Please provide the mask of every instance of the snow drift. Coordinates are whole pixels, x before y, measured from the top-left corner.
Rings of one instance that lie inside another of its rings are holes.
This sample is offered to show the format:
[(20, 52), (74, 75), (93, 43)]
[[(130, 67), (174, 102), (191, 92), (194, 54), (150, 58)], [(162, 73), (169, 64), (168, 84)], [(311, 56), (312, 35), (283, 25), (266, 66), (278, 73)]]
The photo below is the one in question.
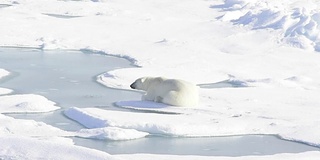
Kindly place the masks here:
[(254, 30), (265, 29), (269, 29), (280, 30), (280, 34), (279, 39), (282, 42), (292, 46), (310, 50), (320, 51), (320, 12), (319, 10), (320, 2), (316, 1), (296, 1), (298, 0), (291, 1), (263, 0), (225, 0), (222, 5), (213, 5), (212, 8), (219, 8), (225, 12), (223, 16), (219, 18), (224, 21), (229, 21), (236, 25), (241, 25), (248, 26)]

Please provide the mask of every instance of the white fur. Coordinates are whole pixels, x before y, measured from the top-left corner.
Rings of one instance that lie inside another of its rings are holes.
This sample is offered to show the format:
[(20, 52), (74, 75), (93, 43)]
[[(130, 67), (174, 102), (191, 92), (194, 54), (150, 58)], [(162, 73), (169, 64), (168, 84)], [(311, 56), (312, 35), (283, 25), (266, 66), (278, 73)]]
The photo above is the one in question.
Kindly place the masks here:
[(175, 106), (178, 106), (193, 107), (198, 105), (199, 97), (198, 91), (198, 87), (192, 83), (181, 80), (175, 79), (168, 79), (161, 77), (144, 77), (138, 79), (133, 83), (129, 86), (132, 88), (146, 91), (146, 94), (142, 96), (142, 100), (145, 100), (158, 102), (167, 104)]

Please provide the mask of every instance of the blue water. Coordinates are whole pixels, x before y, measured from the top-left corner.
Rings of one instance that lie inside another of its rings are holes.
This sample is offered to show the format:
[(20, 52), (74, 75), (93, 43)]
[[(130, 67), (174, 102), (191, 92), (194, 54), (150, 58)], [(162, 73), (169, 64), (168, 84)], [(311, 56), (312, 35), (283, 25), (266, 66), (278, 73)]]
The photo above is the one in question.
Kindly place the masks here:
[[(94, 53), (77, 51), (63, 51), (59, 50), (49, 51), (45, 51), (34, 49), (15, 49), (2, 48), (0, 51), (0, 67), (9, 71), (13, 74), (1, 80), (0, 81), (0, 86), (14, 90), (14, 94), (20, 93), (29, 94), (29, 93), (42, 95), (57, 103), (62, 109), (54, 112), (35, 114), (6, 114), (15, 118), (26, 119), (32, 119), (37, 121), (41, 121), (64, 130), (76, 131), (85, 127), (65, 117), (62, 112), (67, 108), (72, 107), (98, 107), (103, 109), (116, 110), (122, 110), (113, 105), (114, 102), (126, 100), (133, 100), (140, 99), (140, 93), (131, 91), (111, 89), (103, 86), (96, 82), (96, 76), (104, 72), (119, 68), (132, 67), (128, 61), (124, 59)], [(155, 136), (150, 136), (141, 139), (126, 141), (119, 141), (97, 140), (78, 138), (73, 138), (75, 144), (104, 151), (113, 154), (145, 153), (158, 154), (193, 155), (228, 156), (267, 155), (281, 153), (294, 153), (320, 149), (307, 145), (283, 140), (271, 135), (248, 135), (244, 136), (221, 137), (201, 138), (178, 138)]]

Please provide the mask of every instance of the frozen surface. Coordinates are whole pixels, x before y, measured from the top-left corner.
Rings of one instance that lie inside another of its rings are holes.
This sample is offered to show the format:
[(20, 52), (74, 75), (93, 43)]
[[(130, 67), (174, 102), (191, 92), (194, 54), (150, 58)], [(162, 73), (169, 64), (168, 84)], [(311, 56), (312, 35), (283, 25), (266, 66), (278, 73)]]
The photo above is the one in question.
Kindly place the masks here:
[[(155, 109), (154, 111), (159, 113), (140, 113), (134, 112), (112, 111), (105, 110), (94, 108), (74, 108), (68, 109), (65, 113), (68, 117), (75, 120), (89, 128), (116, 127), (127, 129), (134, 129), (138, 131), (147, 132), (151, 134), (168, 136), (189, 137), (218, 136), (238, 135), (251, 134), (275, 134), (280, 136), (285, 139), (307, 143), (313, 145), (318, 146), (317, 138), (318, 138), (316, 133), (319, 129), (317, 127), (311, 128), (312, 132), (304, 132), (306, 125), (298, 121), (293, 121), (296, 123), (289, 122), (286, 120), (279, 120), (265, 114), (264, 116), (256, 115), (256, 113), (246, 112), (241, 112), (236, 110), (228, 114), (211, 110), (207, 108), (200, 107), (196, 109), (180, 109), (172, 107), (168, 107), (167, 110), (163, 110)], [(237, 124), (232, 127), (227, 127), (232, 123)], [(315, 125), (311, 120), (308, 125)], [(290, 119), (292, 115), (285, 118)], [(183, 113), (181, 114), (171, 114), (173, 113)], [(314, 114), (315, 118), (317, 116), (315, 112)], [(274, 112), (273, 116), (277, 116)], [(308, 135), (305, 137), (300, 135)], [(252, 123), (248, 123), (249, 120)], [(162, 112), (163, 114), (158, 114)]]
[[(42, 118), (33, 120), (18, 119), (7, 116), (15, 114), (34, 117), (48, 115), (54, 115), (54, 124), (62, 119), (58, 115), (53, 112), (61, 108), (54, 102), (49, 100), (43, 96), (35, 94), (17, 94), (17, 92), (24, 93), (39, 93), (45, 95), (49, 95), (45, 92), (54, 81), (54, 79), (48, 80), (51, 76), (41, 78), (37, 79), (36, 77), (43, 77), (43, 72), (48, 68), (52, 72), (45, 72), (48, 75), (58, 72), (59, 68), (50, 68), (50, 62), (54, 61), (53, 57), (49, 60), (39, 51), (28, 51), (32, 53), (26, 53), (28, 50), (8, 50), (2, 49), (1, 54), (0, 65), (13, 71), (9, 76), (9, 72), (1, 69), (1, 85), (9, 86), (17, 90), (10, 94), (11, 89), (1, 89), (5, 95), (0, 96), (0, 137), (1, 141), (0, 148), (0, 158), (5, 160), (10, 159), (114, 159), (109, 154), (95, 150), (76, 146), (71, 138), (77, 135), (77, 133), (63, 130), (44, 123)], [(75, 84), (67, 79), (66, 84)], [(57, 92), (57, 89), (50, 89), (48, 91)], [(38, 71), (40, 75), (31, 74)], [(28, 55), (29, 57), (23, 57), (22, 54)], [(9, 56), (5, 56), (9, 53), (13, 54)], [(40, 88), (45, 85), (48, 88)], [(55, 124), (58, 126), (67, 124)], [(67, 130), (73, 130), (69, 126)], [(83, 57), (87, 57), (83, 52)], [(89, 133), (84, 134), (89, 136)], [(20, 55), (14, 55), (18, 53)], [(123, 136), (122, 138), (128, 138)]]
[(116, 127), (102, 127), (104, 128), (85, 129), (81, 129), (76, 135), (80, 137), (87, 138), (99, 139), (116, 140), (130, 140), (140, 138), (142, 138), (148, 135), (148, 133), (146, 132), (142, 132), (132, 129), (124, 129)]
[(105, 151), (113, 155), (118, 154), (143, 154), (182, 155), (217, 156), (229, 156), (234, 157), (238, 156), (259, 155), (261, 156), (266, 155), (271, 155), (283, 153), (299, 153), (309, 151), (317, 151), (317, 148), (289, 141), (279, 140), (277, 137), (268, 135), (251, 135), (223, 137), (192, 137), (188, 138), (182, 137), (174, 137), (149, 135), (148, 137), (127, 141), (113, 141), (106, 143), (106, 141), (97, 141), (97, 143), (88, 143), (88, 139), (78, 138), (74, 139), (75, 144)]
[[(26, 120), (16, 119), (0, 114), (0, 134), (10, 136), (8, 135), (26, 136), (37, 137), (41, 138), (42, 137), (46, 139), (49, 139), (53, 137), (62, 136), (70, 136), (74, 135), (74, 134), (59, 129), (46, 124), (42, 122), (37, 122), (33, 120)], [(67, 142), (71, 142), (73, 141), (67, 140)]]
[(240, 1), (225, 0), (223, 5), (212, 5), (212, 8), (222, 9), (226, 13), (219, 18), (224, 21), (229, 21), (237, 25), (243, 25), (248, 26), (254, 30), (267, 29), (272, 29), (280, 31), (279, 40), (283, 43), (296, 47), (305, 49), (310, 50), (320, 51), (320, 36), (319, 38), (320, 30), (319, 26), (320, 24), (320, 14), (319, 10), (320, 2), (318, 1), (306, 1), (294, 0), (290, 1), (288, 0), (280, 2), (276, 0), (266, 0), (262, 1), (256, 0), (238, 0)]
[[(0, 33), (2, 37), (0, 41), (0, 46), (32, 47), (45, 50), (54, 49), (85, 49), (126, 58), (139, 68), (114, 69), (97, 77), (98, 81), (104, 85), (116, 88), (129, 89), (129, 85), (137, 78), (143, 76), (163, 76), (182, 79), (196, 83), (203, 87), (200, 92), (201, 103), (197, 109), (188, 109), (177, 115), (162, 115), (154, 116), (160, 121), (155, 121), (150, 114), (129, 113), (138, 119), (130, 120), (122, 112), (104, 111), (94, 108), (73, 108), (67, 111), (74, 119), (88, 126), (95, 125), (106, 127), (106, 124), (126, 129), (132, 128), (139, 131), (176, 136), (225, 135), (254, 134), (276, 134), (285, 139), (302, 142), (316, 146), (320, 145), (319, 136), (320, 132), (318, 115), (320, 103), (319, 99), (320, 91), (320, 73), (319, 34), (319, 1), (313, 1), (295, 0), (291, 1), (263, 0), (232, 0), (204, 1), (182, 0), (144, 1), (143, 0), (91, 1), (28, 0), (20, 1), (4, 0), (0, 8), (0, 14), (1, 24)], [(273, 158), (290, 159), (305, 157), (310, 158), (320, 157), (317, 151), (297, 154), (286, 154), (263, 157), (261, 159)], [(127, 108), (140, 108), (132, 104), (125, 104)], [(213, 87), (217, 84), (226, 83), (232, 85)], [(135, 102), (139, 98), (120, 100)], [(198, 131), (190, 130), (190, 126), (197, 126)], [(166, 111), (178, 112), (170, 106)], [(143, 155), (149, 159), (155, 155)], [(102, 112), (110, 116), (98, 115)], [(182, 126), (175, 122), (185, 122)], [(93, 121), (82, 122), (87, 118)], [(160, 159), (164, 157), (157, 157), (153, 159)]]
[(16, 95), (0, 96), (0, 113), (22, 113), (33, 112), (31, 113), (40, 112), (47, 112), (59, 109), (61, 107), (56, 106), (56, 104), (42, 96), (38, 95), (30, 94), (27, 94), (23, 95)]
[(291, 160), (298, 160), (305, 159), (312, 160), (316, 160), (319, 158), (320, 154), (319, 152), (304, 152), (306, 153), (292, 154), (279, 154), (267, 156), (256, 156), (236, 157), (217, 157), (195, 156), (191, 156), (167, 155), (147, 154), (119, 155), (117, 155), (117, 157), (130, 159), (133, 160), (147, 160), (151, 159), (164, 160), (173, 160), (171, 159), (178, 160), (268, 160), (272, 159)]
[(31, 49), (9, 49), (8, 48), (0, 50), (0, 68), (2, 67), (10, 70), (12, 73), (1, 81), (1, 85), (14, 90), (16, 93), (23, 94), (27, 94), (31, 93), (44, 96), (54, 102), (63, 102), (58, 105), (63, 108), (73, 106), (81, 107), (94, 106), (103, 106), (107, 107), (117, 100), (120, 100), (124, 97), (135, 97), (136, 95), (127, 91), (119, 91), (116, 95), (111, 91), (109, 92), (95, 81), (95, 75), (99, 74), (107, 70), (112, 70), (117, 68), (120, 66), (124, 68), (130, 66), (128, 61), (121, 59), (100, 54), (92, 54), (92, 52), (82, 51), (61, 51), (57, 50), (53, 51), (46, 51)]
[(37, 140), (32, 138), (17, 136), (0, 136), (0, 142), (1, 140), (0, 149), (0, 159), (8, 160), (15, 159), (33, 160), (38, 159), (90, 159), (113, 160), (117, 160), (121, 158), (114, 158), (110, 155), (104, 152), (99, 151), (82, 147), (71, 145), (73, 144), (67, 144), (62, 141), (48, 142), (50, 141)]
[[(119, 119), (112, 116), (105, 117), (106, 121), (112, 119), (115, 125), (121, 125), (155, 133), (183, 136), (212, 136), (250, 134), (275, 134), (285, 139), (301, 142), (317, 146), (320, 145), (318, 121), (317, 114), (320, 108), (318, 98), (320, 94), (320, 74), (315, 71), (320, 69), (319, 61), (320, 57), (318, 53), (312, 51), (317, 49), (319, 31), (317, 18), (318, 12), (316, 2), (311, 1), (301, 6), (301, 1), (288, 2), (266, 1), (226, 1), (219, 3), (210, 2), (210, 8), (204, 9), (192, 15), (188, 15), (188, 20), (183, 19), (189, 13), (182, 13), (176, 10), (174, 16), (175, 20), (180, 20), (187, 24), (166, 29), (170, 34), (152, 44), (147, 45), (141, 50), (129, 47), (128, 54), (137, 59), (136, 64), (143, 67), (139, 68), (120, 69), (111, 71), (98, 76), (98, 81), (110, 87), (129, 89), (129, 85), (137, 78), (143, 76), (164, 76), (189, 80), (202, 86), (200, 93), (201, 104), (195, 109), (188, 109), (188, 114), (174, 115), (180, 118), (167, 118), (172, 116), (162, 115), (164, 120), (157, 121), (150, 117), (145, 117), (143, 122), (138, 119), (127, 121), (119, 112)], [(134, 99), (132, 104), (125, 104), (124, 108), (133, 108), (137, 110), (148, 110), (145, 105), (137, 106)], [(196, 6), (191, 7), (186, 4), (177, 8), (192, 10), (205, 4), (205, 2), (198, 2)], [(176, 112), (176, 108), (156, 108), (156, 111)], [(229, 86), (210, 87), (210, 84), (217, 84), (222, 82), (228, 82)], [(198, 25), (185, 32), (186, 28), (194, 25)], [(177, 28), (181, 32), (170, 32)], [(146, 23), (152, 25), (152, 19)], [(212, 15), (216, 20), (206, 15)], [(290, 46), (295, 46), (303, 49), (299, 49)], [(160, 31), (152, 35), (156, 36)], [(155, 107), (150, 105), (151, 110)], [(196, 130), (191, 129), (193, 126)]]
[[(73, 134), (51, 126), (41, 122), (37, 122), (33, 120), (20, 120), (16, 119), (3, 115), (5, 113), (31, 113), (44, 112), (48, 112), (56, 110), (60, 108), (53, 102), (44, 97), (39, 95), (29, 94), (20, 94), (15, 95), (10, 95), (0, 96), (0, 131), (1, 135), (12, 135), (27, 136), (36, 137), (44, 139), (54, 139), (52, 138), (61, 139), (66, 139), (58, 136), (69, 136)], [(9, 75), (10, 73), (2, 69), (0, 71), (0, 78), (2, 78)], [(11, 89), (0, 89), (2, 94), (7, 94), (11, 92)], [(73, 141), (69, 139), (64, 140), (69, 143)]]

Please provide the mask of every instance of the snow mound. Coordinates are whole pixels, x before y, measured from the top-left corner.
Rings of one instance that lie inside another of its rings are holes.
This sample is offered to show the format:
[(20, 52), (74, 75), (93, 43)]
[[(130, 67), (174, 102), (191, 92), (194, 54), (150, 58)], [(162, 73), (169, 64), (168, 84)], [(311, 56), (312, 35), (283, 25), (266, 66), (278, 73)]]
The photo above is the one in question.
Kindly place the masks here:
[(34, 112), (32, 113), (39, 112), (48, 112), (59, 109), (61, 107), (57, 107), (54, 102), (51, 101), (44, 97), (39, 95), (29, 94), (25, 94), (23, 95), (16, 95), (0, 96), (0, 113), (21, 113)]
[(149, 134), (145, 132), (141, 132), (133, 129), (124, 129), (116, 127), (102, 127), (104, 128), (85, 129), (81, 129), (77, 134), (77, 136), (85, 138), (99, 139), (116, 140), (130, 140), (135, 139), (142, 138), (148, 135)]
[(229, 21), (235, 24), (240, 25), (250, 26), (254, 30), (267, 28), (281, 31), (280, 40), (285, 43), (291, 46), (307, 49), (314, 50), (320, 52), (320, 6), (320, 1), (308, 1), (304, 2), (300, 1), (295, 1), (259, 0), (225, 0), (223, 4), (221, 5), (212, 6), (212, 8), (221, 8), (225, 13), (220, 19), (223, 21)]

